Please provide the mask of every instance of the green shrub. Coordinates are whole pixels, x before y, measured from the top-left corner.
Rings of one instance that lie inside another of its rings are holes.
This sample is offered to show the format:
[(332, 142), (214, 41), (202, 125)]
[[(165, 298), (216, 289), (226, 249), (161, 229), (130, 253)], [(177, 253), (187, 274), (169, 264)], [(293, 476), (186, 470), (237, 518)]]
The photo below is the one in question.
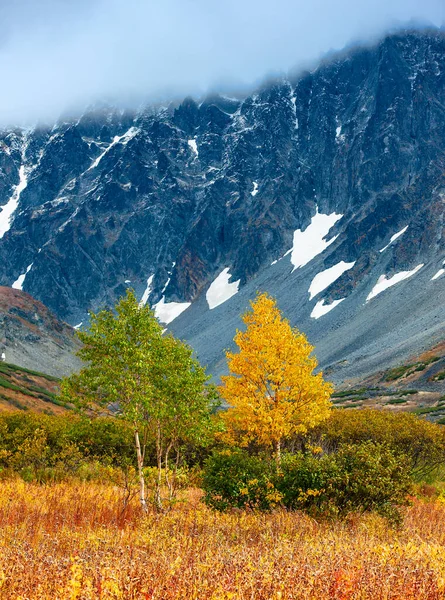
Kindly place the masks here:
[(407, 504), (407, 497), (411, 489), (411, 481), (408, 474), (406, 459), (399, 455), (395, 455), (387, 446), (365, 441), (363, 444), (342, 446), (337, 453), (320, 457), (300, 454), (287, 457), (283, 466), (283, 474), (277, 489), (282, 493), (284, 505), (289, 508), (303, 510), (315, 518), (328, 517), (343, 517), (352, 512), (367, 512), (374, 511), (396, 523), (401, 521), (400, 507)]
[(281, 499), (281, 495), (277, 493), (274, 483), (276, 476), (275, 464), (269, 460), (254, 456), (250, 456), (247, 452), (240, 450), (224, 450), (226, 451), (215, 452), (205, 461), (203, 474), (202, 485), (205, 492), (204, 501), (207, 505), (218, 510), (226, 510), (230, 508), (244, 508), (257, 509), (265, 511), (269, 510), (278, 504)]
[(342, 445), (350, 443), (357, 444), (368, 441), (378, 444), (385, 444), (396, 453), (401, 452), (408, 458), (410, 473), (419, 480), (427, 479), (436, 468), (445, 464), (445, 429), (441, 426), (427, 421), (413, 414), (400, 412), (396, 413), (380, 409), (364, 409), (355, 411), (333, 410), (330, 418), (313, 430), (309, 441), (315, 445), (320, 445), (326, 453), (333, 453)]
[(241, 450), (214, 453), (204, 464), (203, 485), (206, 504), (218, 510), (226, 510), (230, 508), (248, 508), (266, 511), (280, 505), (292, 510), (301, 510), (316, 518), (342, 518), (352, 512), (364, 512), (375, 511), (395, 523), (401, 520), (400, 507), (406, 505), (411, 486), (407, 460), (402, 456), (394, 454), (387, 445), (370, 442), (354, 445), (344, 445), (334, 454), (315, 455), (301, 452), (284, 456), (281, 469), (277, 470), (274, 462), (270, 459), (252, 456)]
[(396, 404), (402, 404), (407, 402), (407, 399), (403, 397), (402, 398), (398, 397), (399, 398), (393, 398), (388, 401), (387, 404), (393, 405)]

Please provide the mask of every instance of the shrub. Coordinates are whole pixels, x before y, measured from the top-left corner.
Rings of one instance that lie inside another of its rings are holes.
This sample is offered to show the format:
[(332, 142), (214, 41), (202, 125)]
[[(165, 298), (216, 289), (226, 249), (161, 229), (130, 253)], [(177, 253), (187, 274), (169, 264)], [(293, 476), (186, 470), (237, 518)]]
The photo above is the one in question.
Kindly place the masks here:
[(251, 456), (244, 451), (225, 451), (213, 454), (204, 465), (203, 485), (206, 504), (218, 510), (225, 510), (229, 508), (253, 508), (261, 510), (269, 510), (280, 505), (292, 510), (301, 510), (316, 518), (342, 518), (352, 512), (376, 512), (395, 523), (401, 520), (400, 507), (406, 505), (411, 486), (407, 461), (404, 457), (393, 453), (387, 445), (365, 442), (357, 445), (344, 445), (334, 454), (315, 455), (306, 453), (289, 454), (284, 456), (281, 470), (277, 471), (274, 463), (269, 459)]
[(269, 460), (258, 457), (250, 456), (247, 452), (239, 450), (227, 450), (225, 451), (215, 452), (205, 461), (202, 484), (205, 492), (204, 502), (209, 506), (218, 510), (226, 510), (230, 508), (246, 508), (264, 510), (269, 510), (278, 504), (281, 500), (281, 496), (277, 491), (274, 484), (275, 474), (275, 465)]
[(409, 463), (408, 467), (412, 475), (418, 480), (428, 479), (433, 471), (445, 463), (445, 429), (438, 425), (427, 421), (413, 414), (372, 409), (365, 409), (358, 411), (334, 410), (328, 420), (312, 431), (311, 442), (322, 446), (327, 453), (336, 451), (343, 444), (359, 444), (366, 441), (371, 441), (377, 444), (385, 444), (396, 453), (403, 453), (408, 459)]
[(404, 457), (393, 453), (388, 446), (371, 442), (366, 442), (356, 445), (343, 445), (337, 453), (320, 457), (300, 454), (286, 457), (283, 473), (278, 489), (283, 494), (283, 503), (287, 508), (301, 509), (315, 517), (343, 517), (352, 512), (367, 512), (374, 511), (394, 522), (399, 522), (401, 518), (399, 507), (407, 504), (407, 497), (411, 489), (411, 482), (408, 474), (407, 461)]

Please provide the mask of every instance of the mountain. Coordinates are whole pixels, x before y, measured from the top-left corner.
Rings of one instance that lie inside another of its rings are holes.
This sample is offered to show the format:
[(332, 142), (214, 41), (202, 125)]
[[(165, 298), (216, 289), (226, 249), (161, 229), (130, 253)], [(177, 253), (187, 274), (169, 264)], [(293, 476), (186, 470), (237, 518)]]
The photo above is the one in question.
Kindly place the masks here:
[[(52, 377), (60, 377), (80, 368), (80, 360), (74, 356), (74, 352), (79, 349), (80, 343), (75, 337), (75, 330), (67, 324), (62, 322), (41, 303), (22, 291), (0, 286), (0, 356), (2, 360), (38, 372), (32, 374), (40, 377), (40, 370)], [(4, 371), (6, 362), (0, 362), (0, 368), (1, 374), (5, 375)], [(13, 385), (19, 385), (14, 380)], [(51, 387), (50, 392), (54, 391)]]
[(146, 107), (136, 112), (104, 107), (89, 110), (79, 118), (60, 120), (55, 126), (2, 130), (0, 141), (0, 284), (27, 291), (72, 325), (87, 321), (87, 310), (113, 304), (128, 286), (156, 308), (157, 315), (179, 336), (188, 340), (215, 375), (224, 371), (223, 349), (230, 346), (242, 313), (258, 289), (271, 292), (290, 321), (306, 332), (324, 369), (337, 383), (387, 367), (444, 339), (445, 325), (445, 68), (445, 34), (442, 30), (404, 31), (389, 35), (372, 47), (355, 48), (325, 60), (313, 71), (269, 81), (244, 99), (213, 95), (198, 103), (191, 98), (166, 106)]

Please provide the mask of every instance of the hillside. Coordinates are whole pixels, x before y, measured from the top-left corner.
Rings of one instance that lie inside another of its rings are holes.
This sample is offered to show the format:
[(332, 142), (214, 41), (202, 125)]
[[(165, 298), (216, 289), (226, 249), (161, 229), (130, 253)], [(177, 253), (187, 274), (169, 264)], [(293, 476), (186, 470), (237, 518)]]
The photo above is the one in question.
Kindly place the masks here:
[[(354, 379), (345, 383), (337, 389), (332, 399), (336, 406), (346, 408), (383, 407), (393, 410), (411, 412), (424, 416), (429, 420), (445, 424), (445, 341), (418, 356), (411, 356), (409, 361), (393, 368), (378, 372), (364, 379)], [(329, 371), (325, 374), (329, 377)]]
[(0, 356), (4, 354), (4, 360), (9, 363), (13, 363), (32, 370), (38, 370), (59, 378), (79, 368), (81, 362), (73, 355), (80, 346), (80, 342), (75, 338), (75, 330), (67, 324), (60, 321), (48, 308), (28, 294), (19, 290), (6, 287), (0, 287)]
[(51, 376), (3, 362), (0, 362), (0, 411), (21, 410), (29, 410), (51, 414), (57, 414), (65, 411), (66, 407), (58, 400), (56, 396), (59, 390), (59, 380)]

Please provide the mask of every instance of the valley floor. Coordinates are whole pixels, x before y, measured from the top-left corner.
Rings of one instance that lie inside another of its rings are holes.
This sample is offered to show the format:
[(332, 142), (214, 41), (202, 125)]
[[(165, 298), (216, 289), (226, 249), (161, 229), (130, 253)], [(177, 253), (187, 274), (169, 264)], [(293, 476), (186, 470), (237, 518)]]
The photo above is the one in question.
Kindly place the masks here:
[(60, 484), (41, 486), (15, 481), (0, 482), (0, 599), (163, 599), (217, 600), (278, 599), (345, 600), (366, 599), (431, 600), (445, 597), (445, 506), (439, 502), (414, 500), (406, 515), (404, 527), (399, 530), (390, 529), (383, 519), (371, 515), (349, 519), (348, 523), (320, 524), (301, 514), (280, 511), (272, 514), (252, 514), (241, 512), (222, 514), (212, 512), (201, 503), (199, 490), (187, 491), (188, 502), (180, 502), (166, 515), (151, 514), (142, 518), (134, 501), (122, 514), (122, 499), (115, 487), (92, 484)]

